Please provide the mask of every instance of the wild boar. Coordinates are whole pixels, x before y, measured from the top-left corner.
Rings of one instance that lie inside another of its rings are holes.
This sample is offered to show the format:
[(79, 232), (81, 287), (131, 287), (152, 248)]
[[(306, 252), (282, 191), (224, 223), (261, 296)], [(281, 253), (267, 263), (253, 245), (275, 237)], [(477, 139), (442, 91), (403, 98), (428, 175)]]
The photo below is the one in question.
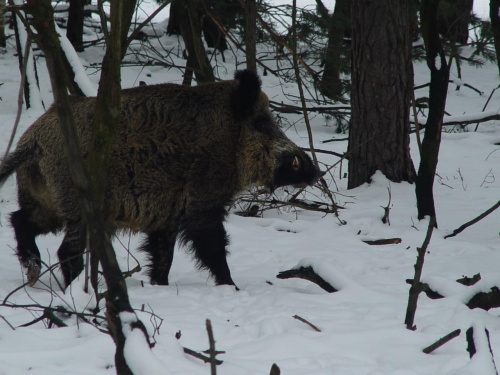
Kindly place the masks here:
[[(188, 244), (200, 268), (208, 269), (218, 285), (225, 284), (234, 285), (226, 259), (228, 240), (223, 224), (227, 214), (226, 207), (241, 191), (252, 186), (265, 186), (271, 190), (284, 185), (302, 186), (314, 184), (323, 174), (303, 151), (286, 136), (276, 123), (270, 111), (267, 97), (261, 90), (261, 79), (251, 70), (236, 71), (234, 80), (190, 87), (173, 84), (160, 84), (122, 90), (121, 113), (112, 147), (105, 194), (104, 218), (110, 225), (113, 233), (124, 231), (145, 234), (145, 239), (140, 249), (148, 254), (150, 283), (167, 285), (176, 239)], [(0, 176), (1, 185), (11, 173), (17, 172), (18, 201), (20, 209), (11, 214), (10, 219), (17, 242), (16, 253), (31, 283), (35, 283), (41, 268), (40, 254), (35, 241), (38, 235), (65, 231), (65, 236), (57, 252), (65, 284), (69, 285), (83, 269), (83, 254), (86, 246), (85, 233), (77, 192), (73, 186), (65, 157), (57, 112), (53, 106), (27, 129), (20, 139), (16, 149), (6, 157)], [(88, 155), (96, 98), (72, 98), (71, 104), (84, 160)]]

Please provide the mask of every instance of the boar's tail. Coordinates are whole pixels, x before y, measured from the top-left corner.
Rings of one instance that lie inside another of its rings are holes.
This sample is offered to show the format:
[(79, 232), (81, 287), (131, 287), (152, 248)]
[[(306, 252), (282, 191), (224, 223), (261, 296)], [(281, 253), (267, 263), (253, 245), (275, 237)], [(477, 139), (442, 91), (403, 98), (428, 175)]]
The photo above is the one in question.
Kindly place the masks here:
[(33, 161), (34, 159), (38, 159), (41, 155), (41, 151), (38, 145), (34, 142), (31, 144), (25, 144), (14, 151), (10, 153), (4, 158), (0, 162), (0, 187), (4, 184), (5, 180), (11, 175), (20, 167), (29, 161)]

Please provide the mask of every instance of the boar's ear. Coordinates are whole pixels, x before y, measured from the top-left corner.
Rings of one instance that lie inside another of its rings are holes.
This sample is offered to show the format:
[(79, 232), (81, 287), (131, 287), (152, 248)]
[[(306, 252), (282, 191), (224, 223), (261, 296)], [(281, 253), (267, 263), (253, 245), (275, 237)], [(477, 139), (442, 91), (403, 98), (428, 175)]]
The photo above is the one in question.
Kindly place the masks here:
[(261, 88), (261, 81), (256, 72), (247, 69), (245, 70), (236, 71), (234, 78), (239, 82), (233, 91), (231, 100), (234, 113), (238, 118), (246, 118), (254, 111), (254, 107), (257, 101)]

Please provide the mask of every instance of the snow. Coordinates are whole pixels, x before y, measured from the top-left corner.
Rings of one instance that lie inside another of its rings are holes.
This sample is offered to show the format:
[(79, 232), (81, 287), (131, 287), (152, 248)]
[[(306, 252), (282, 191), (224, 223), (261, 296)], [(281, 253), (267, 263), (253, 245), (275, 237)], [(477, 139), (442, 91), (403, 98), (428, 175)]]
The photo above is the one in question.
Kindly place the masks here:
[(129, 367), (134, 375), (160, 375), (169, 374), (164, 370), (165, 365), (159, 361), (150, 349), (144, 333), (139, 328), (134, 328), (134, 324), (137, 324), (138, 320), (137, 315), (131, 312), (122, 312), (118, 315), (122, 323), (122, 330), (125, 337), (124, 356)]
[[(422, 280), (445, 298), (433, 300), (421, 293), (415, 318), (416, 331), (407, 330), (404, 323), (409, 287), (405, 280), (413, 278), (416, 249), (423, 244), (429, 220), (418, 221), (413, 184), (389, 182), (380, 172), (374, 175), (372, 183), (347, 191), (346, 165), (336, 167), (326, 177), (341, 208), (339, 215), (345, 226), (333, 215), (290, 209), (266, 211), (262, 218), (244, 218), (231, 213), (225, 226), (231, 238), (228, 261), (239, 292), (228, 286), (215, 286), (206, 272), (197, 270), (190, 256), (180, 247), (176, 248), (169, 286), (152, 286), (143, 272), (133, 274), (127, 281), (130, 300), (137, 316), (146, 326), (154, 347), (149, 350), (141, 331), (130, 328), (136, 317), (129, 312), (121, 316), (127, 336), (125, 355), (135, 373), (185, 375), (210, 373), (209, 365), (184, 353), (183, 347), (201, 352), (209, 348), (205, 319), (211, 319), (217, 349), (226, 353), (216, 355), (224, 363), (216, 368), (219, 375), (244, 375), (267, 374), (275, 362), (286, 375), (397, 375), (462, 374), (486, 375), (495, 373), (484, 329), (488, 329), (495, 363), (500, 363), (500, 309), (470, 309), (464, 304), (478, 291), (488, 292), (494, 286), (500, 286), (500, 209), (455, 237), (444, 239), (446, 235), (492, 206), (500, 199), (500, 121), (490, 121), (464, 130), (448, 127), (443, 135), (434, 190), (438, 227), (434, 232), (425, 259)], [(88, 322), (73, 315), (58, 314), (68, 327), (47, 329), (47, 320), (22, 328), (44, 312), (33, 305), (58, 306), (89, 314), (96, 304), (94, 295), (83, 292), (83, 274), (64, 293), (59, 290), (50, 273), (45, 273), (34, 287), (22, 287), (8, 298), (8, 303), (30, 306), (26, 308), (0, 307), (0, 375), (114, 374), (114, 344), (111, 338), (97, 329), (90, 318)], [(13, 251), (15, 240), (7, 219), (10, 212), (17, 210), (15, 179), (9, 178), (0, 193), (0, 301), (24, 282), (24, 276)], [(12, 38), (5, 54), (0, 56), (0, 121), (0, 150), (6, 147), (16, 113), (19, 73)], [(477, 118), (488, 98), (462, 86), (458, 92), (450, 85), (446, 111), (454, 118)], [(122, 85), (127, 88), (142, 80), (148, 83), (179, 82), (181, 71), (157, 66), (123, 68)], [(497, 66), (486, 62), (485, 67), (477, 69), (466, 64), (462, 65), (462, 79), (488, 95), (500, 83)], [(347, 142), (321, 142), (339, 136), (322, 116), (311, 116), (315, 145), (319, 148), (341, 153), (346, 151)], [(340, 291), (329, 294), (310, 282), (299, 279), (276, 279), (279, 272), (301, 266), (311, 266)], [(136, 252), (141, 236), (121, 236), (113, 243), (123, 271), (136, 267), (134, 256), (144, 266), (144, 255)], [(272, 100), (290, 102), (284, 94), (297, 95), (297, 88), (290, 83), (282, 88), (280, 80), (270, 74), (262, 77), (264, 90)], [(61, 236), (50, 235), (37, 239), (44, 263), (54, 264)], [(298, 115), (285, 115), (291, 126), (286, 133), (299, 145), (307, 147), (308, 141), (304, 123)], [(98, 78), (90, 64), (102, 58), (102, 47), (95, 47), (77, 55), (94, 83)], [(228, 80), (243, 59), (228, 52), (225, 65), (216, 55), (220, 76)], [(49, 81), (42, 57), (37, 59), (41, 94), (46, 105), (52, 102)], [(459, 336), (428, 355), (421, 350), (457, 328), (463, 330)], [(23, 112), (17, 138), (43, 111), (40, 107)], [(474, 329), (478, 353), (470, 360), (464, 332), (472, 325)], [(429, 81), (429, 70), (423, 62), (415, 65), (415, 78), (417, 86)], [(370, 246), (363, 240), (401, 237), (401, 244)], [(457, 283), (456, 279), (481, 273), (481, 281), (470, 287)], [(388, 187), (391, 191), (390, 226), (380, 222), (388, 199)], [(177, 49), (177, 37), (162, 36), (161, 42), (165, 50)], [(499, 113), (500, 93), (496, 90), (486, 110)], [(332, 166), (339, 158), (325, 154), (317, 154), (321, 162)], [(412, 133), (412, 158), (417, 168), (419, 161), (416, 139)], [(315, 325), (321, 333), (295, 318), (295, 314)], [(318, 201), (318, 191), (310, 190), (309, 199)], [(135, 41), (133, 47), (140, 51), (141, 42)], [(176, 63), (182, 67), (186, 62), (177, 58)], [(419, 90), (418, 95), (426, 95), (426, 88)], [(104, 322), (102, 311), (96, 320)]]
[(495, 364), (492, 359), (488, 342), (485, 330), (485, 324), (481, 321), (477, 321), (472, 323), (474, 341), (476, 352), (469, 363), (461, 369), (453, 373), (453, 375), (479, 374), (486, 375), (496, 375), (497, 373)]
[(97, 87), (89, 78), (82, 64), (78, 55), (72, 46), (71, 43), (66, 36), (65, 32), (60, 30), (60, 28), (55, 23), (56, 31), (60, 39), (61, 47), (67, 57), (69, 63), (73, 70), (75, 76), (74, 79), (86, 97), (87, 96), (97, 96)]

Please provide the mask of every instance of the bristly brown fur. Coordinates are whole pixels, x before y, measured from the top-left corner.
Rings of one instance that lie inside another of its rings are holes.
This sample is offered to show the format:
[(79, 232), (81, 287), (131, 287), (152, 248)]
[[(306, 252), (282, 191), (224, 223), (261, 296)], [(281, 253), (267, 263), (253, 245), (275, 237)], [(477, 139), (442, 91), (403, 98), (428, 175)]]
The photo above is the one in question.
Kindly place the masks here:
[[(153, 283), (167, 284), (176, 239), (179, 234), (189, 243), (200, 266), (209, 270), (218, 284), (234, 284), (226, 260), (227, 237), (223, 224), (226, 212), (224, 207), (241, 191), (253, 185), (263, 185), (272, 189), (278, 186), (313, 184), (321, 175), (308, 156), (286, 137), (276, 124), (269, 108), (267, 96), (261, 91), (261, 79), (250, 70), (235, 73), (235, 80), (191, 87), (169, 84), (136, 87), (122, 91), (121, 116), (112, 145), (105, 197), (105, 218), (114, 231), (125, 230), (145, 233), (147, 237), (141, 249), (148, 253), (151, 262), (149, 274)], [(66, 284), (70, 283), (82, 270), (81, 254), (85, 248), (78, 195), (72, 184), (64, 154), (57, 113), (52, 107), (34, 123), (22, 136), (15, 151), (7, 157), (4, 169), (0, 171), (0, 182), (17, 171), (19, 211), (12, 214), (12, 222), (18, 243), (17, 255), (25, 266), (41, 264), (35, 237), (42, 234), (64, 230), (66, 234), (58, 253)], [(73, 99), (71, 105), (84, 158), (88, 155), (96, 98)]]
[(254, 110), (253, 106), (256, 102), (261, 91), (261, 87), (262, 83), (260, 79), (253, 71), (247, 70), (240, 70), (235, 73), (234, 77), (239, 83), (234, 93), (233, 102), (235, 114), (237, 117), (244, 118), (250, 115)]

